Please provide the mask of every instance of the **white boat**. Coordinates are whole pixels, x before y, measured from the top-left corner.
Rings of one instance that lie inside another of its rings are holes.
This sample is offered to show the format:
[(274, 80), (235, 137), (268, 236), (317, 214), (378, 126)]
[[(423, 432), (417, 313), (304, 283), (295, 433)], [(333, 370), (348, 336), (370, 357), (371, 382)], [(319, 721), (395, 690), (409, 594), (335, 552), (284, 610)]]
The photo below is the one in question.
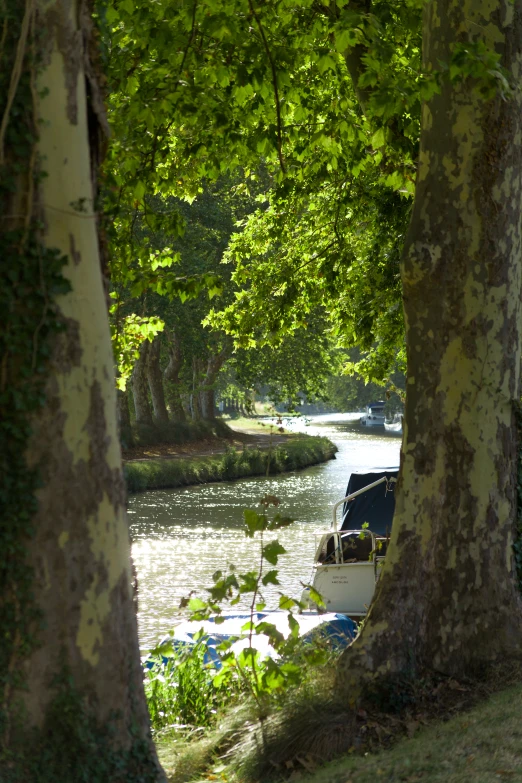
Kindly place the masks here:
[(379, 402), (369, 403), (366, 408), (366, 413), (361, 417), (360, 422), (362, 426), (371, 427), (384, 427), (385, 421), (384, 409), (385, 403), (384, 401), (377, 401)]
[[(324, 611), (344, 614), (354, 618), (361, 618), (366, 614), (370, 605), (386, 552), (395, 506), (394, 490), (398, 475), (398, 467), (367, 473), (353, 473), (350, 478), (346, 497), (336, 503), (333, 508), (332, 528), (327, 531), (319, 531), (315, 534), (318, 539), (310, 584), (321, 596), (325, 604)], [(301, 600), (311, 608), (315, 606), (310, 597), (310, 589), (305, 589)], [(338, 529), (337, 510), (343, 505), (342, 521)]]
[[(163, 639), (154, 652), (156, 656), (161, 655), (165, 664), (168, 660), (168, 655), (175, 651), (182, 653), (194, 648), (199, 642), (204, 648), (204, 662), (212, 665), (218, 670), (222, 665), (218, 649), (223, 642), (231, 642), (230, 650), (237, 655), (250, 645), (250, 637), (249, 622), (253, 621), (253, 645), (263, 658), (268, 657), (277, 658), (278, 654), (270, 643), (269, 637), (262, 632), (257, 633), (255, 629), (258, 624), (267, 622), (274, 626), (283, 637), (287, 638), (290, 633), (287, 611), (276, 610), (250, 613), (225, 613), (202, 621), (188, 620), (179, 624)], [(303, 642), (314, 643), (319, 637), (326, 640), (338, 647), (344, 647), (350, 644), (357, 634), (357, 626), (350, 618), (341, 613), (319, 613), (315, 610), (293, 615), (298, 627), (298, 633)], [(144, 661), (145, 668), (150, 669), (155, 666), (154, 654), (148, 656)]]
[(402, 436), (403, 432), (403, 414), (396, 414), (391, 422), (387, 422), (385, 421), (384, 425), (385, 431), (391, 434), (396, 435)]

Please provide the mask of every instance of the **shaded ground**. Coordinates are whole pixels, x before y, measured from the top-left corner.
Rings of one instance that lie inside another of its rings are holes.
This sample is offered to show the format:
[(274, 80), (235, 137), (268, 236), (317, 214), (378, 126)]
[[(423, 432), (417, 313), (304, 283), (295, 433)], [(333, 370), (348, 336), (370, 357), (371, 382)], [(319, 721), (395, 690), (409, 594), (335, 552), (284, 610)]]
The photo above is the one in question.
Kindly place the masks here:
[(281, 428), (274, 430), (271, 435), (268, 427), (264, 427), (255, 421), (242, 419), (236, 422), (231, 422), (230, 437), (224, 438), (210, 436), (201, 440), (187, 442), (182, 444), (172, 443), (162, 443), (151, 445), (136, 446), (122, 451), (123, 461), (140, 461), (152, 459), (180, 459), (194, 457), (205, 457), (223, 454), (230, 448), (241, 449), (245, 447), (256, 448), (263, 450), (284, 442), (291, 436)]
[[(209, 780), (231, 783), (278, 783), (295, 780), (305, 783), (490, 783), (501, 780), (522, 782), (522, 692), (520, 663), (513, 662), (493, 671), (486, 682), (459, 682), (446, 678), (428, 688), (414, 707), (395, 713), (359, 710), (350, 718), (350, 709), (345, 705), (346, 728), (353, 741), (336, 760), (323, 765), (307, 733), (303, 715), (292, 715), (293, 732), (283, 725), (279, 728), (281, 747), (286, 745), (286, 759), (273, 759), (274, 743), (259, 744), (258, 763), (242, 769), (229, 744), (220, 760), (215, 753), (207, 753), (207, 765), (198, 766), (197, 752), (190, 756), (186, 749), (197, 748), (197, 743), (177, 744), (168, 740), (158, 742), (159, 755), (170, 783), (202, 783)], [(339, 707), (332, 702), (329, 712), (322, 715), (319, 703), (310, 705), (309, 721), (322, 717), (323, 750), (327, 756), (336, 743), (335, 732), (341, 730)], [(299, 752), (289, 752), (291, 734), (301, 740)], [(248, 744), (240, 745), (241, 756), (248, 754)]]

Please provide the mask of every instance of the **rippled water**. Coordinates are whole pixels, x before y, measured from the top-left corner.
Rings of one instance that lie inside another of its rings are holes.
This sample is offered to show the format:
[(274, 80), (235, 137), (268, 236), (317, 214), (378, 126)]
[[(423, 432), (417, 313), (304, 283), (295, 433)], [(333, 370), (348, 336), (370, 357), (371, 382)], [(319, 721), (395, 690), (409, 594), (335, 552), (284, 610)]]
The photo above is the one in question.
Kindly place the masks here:
[(258, 563), (259, 543), (245, 537), (242, 526), (242, 509), (255, 506), (265, 493), (277, 495), (282, 502), (281, 511), (297, 520), (292, 526), (280, 532), (279, 539), (288, 552), (278, 563), (281, 588), (271, 587), (265, 592), (268, 608), (276, 608), (279, 589), (298, 598), (301, 592), (300, 582), (309, 580), (314, 552), (314, 531), (328, 527), (331, 519), (331, 506), (344, 495), (350, 473), (355, 469), (398, 466), (400, 438), (361, 429), (358, 420), (360, 414), (331, 414), (311, 417), (307, 425), (303, 421), (291, 423), (292, 428), (328, 436), (339, 448), (336, 460), (301, 471), (269, 478), (259, 477), (172, 490), (151, 491), (131, 496), (128, 510), (133, 543), (132, 551), (138, 574), (139, 594), (139, 632), (141, 649), (151, 648), (179, 618), (178, 602), (192, 590), (203, 596), (204, 588), (212, 584), (212, 574), (219, 569), (224, 570), (232, 562), (240, 572), (254, 569)]

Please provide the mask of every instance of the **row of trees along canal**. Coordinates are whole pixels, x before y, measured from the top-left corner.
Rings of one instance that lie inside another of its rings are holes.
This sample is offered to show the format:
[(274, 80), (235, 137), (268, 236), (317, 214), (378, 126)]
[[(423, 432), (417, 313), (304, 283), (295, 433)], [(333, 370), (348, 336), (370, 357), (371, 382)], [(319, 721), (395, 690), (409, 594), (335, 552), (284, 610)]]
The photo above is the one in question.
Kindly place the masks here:
[[(384, 571), (363, 632), (341, 660), (338, 685), (354, 700), (368, 681), (435, 670), (456, 676), (517, 652), (522, 640), (521, 614), (511, 545), (517, 517), (517, 420), (520, 393), (521, 279), (520, 209), (522, 177), (519, 66), (522, 56), (522, 0), (444, 0), (418, 3), (285, 0), (259, 6), (251, 0), (192, 4), (113, 1), (91, 16), (88, 2), (4, 2), (0, 143), (2, 210), (2, 311), (11, 315), (2, 330), (1, 395), (3, 525), (1, 533), (1, 776), (8, 781), (93, 779), (164, 780), (150, 738), (142, 685), (116, 418), (115, 382), (102, 275), (110, 279), (116, 352), (123, 381), (144, 335), (154, 337), (157, 316), (148, 304), (224, 288), (226, 277), (197, 268), (177, 270), (172, 237), (181, 241), (183, 213), (173, 200), (197, 198), (203, 187), (230, 175), (241, 180), (237, 192), (262, 197), (257, 209), (243, 209), (242, 228), (226, 252), (235, 291), (209, 319), (227, 338), (199, 356), (205, 371), (230, 339), (238, 350), (275, 343), (298, 330), (334, 337), (343, 350), (357, 345), (362, 352), (356, 368), (365, 378), (388, 378), (405, 343), (407, 351), (407, 402), (396, 517)], [(191, 325), (182, 311), (165, 314), (167, 352)], [(127, 292), (139, 305), (125, 313)]]
[[(241, 193), (242, 179), (221, 179), (214, 185), (207, 185), (192, 204), (171, 198), (169, 207), (182, 222), (174, 237), (150, 230), (142, 216), (138, 216), (133, 231), (134, 238), (148, 246), (152, 265), (174, 264), (177, 277), (199, 274), (213, 285), (209, 297), (198, 280), (185, 301), (156, 290), (144, 289), (140, 275), (113, 288), (111, 308), (113, 338), (119, 358), (119, 380), (118, 407), (122, 440), (125, 445), (133, 445), (128, 385), (131, 389), (134, 430), (142, 442), (155, 437), (155, 424), (162, 429), (166, 423), (204, 420), (211, 421), (215, 418), (217, 394), (227, 412), (248, 412), (257, 394), (264, 394), (274, 403), (298, 403), (300, 398), (320, 399), (342, 410), (354, 410), (384, 392), (376, 383), (367, 384), (355, 376), (338, 376), (348, 356), (327, 333), (327, 319), (319, 312), (308, 317), (306, 325), (281, 336), (276, 346), (269, 344), (247, 348), (235, 345), (232, 338), (219, 324), (223, 311), (237, 295), (245, 292), (231, 279), (226, 251), (232, 236), (240, 237), (242, 220), (256, 209), (255, 191)], [(265, 172), (256, 190), (269, 189), (269, 179)], [(155, 198), (156, 209), (166, 210), (165, 203)], [(400, 373), (395, 373), (392, 381), (402, 385)], [(361, 355), (354, 348), (351, 355)], [(399, 399), (395, 394), (390, 404)]]
[[(134, 268), (131, 282), (127, 279), (114, 286), (111, 295), (111, 320), (114, 342), (119, 360), (119, 383), (118, 406), (123, 444), (132, 445), (131, 407), (137, 433), (142, 442), (154, 437), (154, 426), (164, 427), (167, 422), (214, 420), (217, 394), (225, 404), (227, 412), (246, 411), (259, 393), (265, 394), (273, 402), (297, 403), (300, 397), (326, 399), (351, 410), (383, 391), (372, 383), (368, 389), (361, 380), (336, 376), (347, 356), (326, 333), (324, 316), (313, 314), (305, 326), (281, 337), (276, 347), (268, 343), (251, 349), (234, 345), (232, 337), (214, 321), (216, 310), (230, 303), (239, 289), (230, 279), (230, 264), (222, 264), (230, 238), (241, 230), (241, 221), (257, 205), (251, 192), (241, 196), (242, 179), (221, 179), (214, 185), (207, 185), (192, 204), (171, 198), (168, 207), (156, 197), (156, 209), (173, 212), (181, 223), (174, 236), (150, 230), (142, 216), (137, 217), (133, 230), (133, 239), (148, 246), (151, 264), (160, 270), (174, 264), (177, 282), (192, 275), (193, 290), (182, 290), (183, 300), (162, 290), (160, 280), (151, 291), (149, 278)], [(267, 175), (261, 177), (263, 187), (269, 188)]]

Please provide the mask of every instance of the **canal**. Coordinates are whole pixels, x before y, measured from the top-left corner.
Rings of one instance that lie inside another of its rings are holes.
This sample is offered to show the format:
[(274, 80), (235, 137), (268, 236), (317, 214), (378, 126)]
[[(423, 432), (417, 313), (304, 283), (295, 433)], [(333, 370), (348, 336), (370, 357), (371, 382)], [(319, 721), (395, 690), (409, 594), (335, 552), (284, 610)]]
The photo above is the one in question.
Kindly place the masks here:
[(280, 532), (278, 538), (287, 551), (278, 564), (281, 587), (269, 586), (264, 595), (268, 608), (276, 608), (280, 590), (298, 599), (302, 591), (301, 582), (309, 582), (314, 551), (314, 531), (330, 526), (332, 504), (344, 496), (349, 476), (355, 470), (397, 466), (399, 460), (400, 438), (378, 431), (364, 430), (359, 423), (360, 414), (329, 414), (290, 422), (290, 428), (328, 436), (339, 449), (335, 460), (297, 472), (266, 478), (258, 477), (177, 489), (151, 491), (130, 496), (128, 512), (132, 541), (132, 551), (138, 575), (140, 646), (144, 651), (155, 645), (180, 617), (178, 606), (181, 598), (191, 593), (205, 597), (205, 587), (212, 585), (212, 575), (217, 569), (226, 570), (230, 563), (240, 572), (254, 569), (258, 562), (259, 543), (245, 537), (242, 524), (244, 508), (255, 507), (261, 497), (268, 493), (280, 497), (282, 513), (295, 519), (294, 524)]

